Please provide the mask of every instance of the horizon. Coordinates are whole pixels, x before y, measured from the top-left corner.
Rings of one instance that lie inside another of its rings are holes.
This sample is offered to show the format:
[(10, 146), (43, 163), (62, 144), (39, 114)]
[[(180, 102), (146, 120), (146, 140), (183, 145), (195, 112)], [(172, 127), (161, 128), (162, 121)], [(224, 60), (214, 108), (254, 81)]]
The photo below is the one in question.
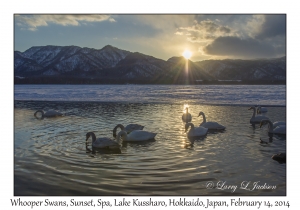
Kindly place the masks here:
[(70, 14), (54, 14), (46, 15), (36, 14), (32, 15), (14, 14), (14, 50), (22, 52), (34, 46), (77, 46), (83, 48), (101, 49), (108, 45), (124, 50), (132, 52), (137, 52), (155, 57), (163, 60), (167, 60), (172, 57), (178, 57), (182, 56), (192, 61), (233, 59), (246, 60), (278, 58), (286, 56), (286, 14), (271, 14), (261, 15), (253, 14), (233, 15), (216, 14), (162, 15), (123, 15), (115, 14), (111, 15), (103, 14), (76, 15)]

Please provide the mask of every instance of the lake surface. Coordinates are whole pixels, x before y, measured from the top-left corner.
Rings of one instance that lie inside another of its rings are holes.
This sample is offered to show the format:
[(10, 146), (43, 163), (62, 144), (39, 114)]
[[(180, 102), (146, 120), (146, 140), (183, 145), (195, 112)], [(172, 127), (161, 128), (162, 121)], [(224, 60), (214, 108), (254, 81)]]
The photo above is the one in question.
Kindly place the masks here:
[[(122, 85), (63, 86), (15, 85), (14, 122), (14, 195), (133, 195), (137, 196), (164, 195), (200, 195), (286, 195), (286, 164), (282, 164), (272, 159), (272, 155), (286, 151), (286, 137), (274, 135), (271, 139), (268, 135), (267, 127), (251, 126), (249, 122), (252, 112), (247, 105), (251, 105), (254, 99), (264, 98), (256, 104), (264, 102), (269, 107), (266, 115), (273, 121), (286, 121), (286, 111), (285, 102), (285, 86), (268, 86), (266, 90), (258, 86), (245, 86), (244, 90), (249, 100), (243, 98), (236, 101), (232, 99), (236, 90), (238, 99), (243, 92), (240, 86), (212, 86), (200, 91), (204, 93), (198, 96), (197, 91), (201, 86), (161, 86), (150, 86)], [(86, 133), (92, 131), (99, 137), (112, 137), (112, 129), (119, 123), (123, 124), (138, 123), (145, 126), (144, 130), (156, 132), (155, 140), (133, 143), (123, 143), (120, 152), (92, 150), (90, 143), (86, 148), (85, 139)], [(190, 141), (184, 132), (184, 124), (181, 119), (185, 104), (189, 104), (189, 111), (193, 117), (192, 122), (198, 127), (203, 118), (197, 117), (200, 111), (204, 112), (208, 121), (216, 121), (227, 127), (224, 132), (211, 132), (205, 137)], [(62, 111), (66, 116), (39, 120), (32, 116), (37, 109), (52, 109)], [(184, 88), (194, 97), (191, 101), (181, 93)], [(270, 186), (274, 189), (254, 189), (255, 182), (261, 186)], [(87, 92), (87, 96), (78, 96), (77, 92)], [(224, 95), (225, 91), (230, 94), (231, 102)], [(146, 94), (138, 93), (146, 90), (150, 90)], [(278, 92), (277, 96), (272, 92), (275, 88)], [(239, 188), (247, 184), (246, 190)], [(222, 98), (214, 99), (214, 94)], [(163, 95), (158, 93), (164, 88)], [(175, 92), (179, 94), (177, 102)], [(249, 88), (256, 91), (249, 93)], [(270, 98), (268, 104), (266, 98)], [(122, 90), (126, 91), (127, 97)], [(119, 102), (117, 96), (121, 97)]]
[(158, 103), (181, 104), (185, 103), (192, 104), (239, 105), (273, 105), (286, 106), (286, 85), (14, 85), (14, 94), (15, 100), (32, 100), (55, 101), (88, 101), (111, 102), (149, 103)]

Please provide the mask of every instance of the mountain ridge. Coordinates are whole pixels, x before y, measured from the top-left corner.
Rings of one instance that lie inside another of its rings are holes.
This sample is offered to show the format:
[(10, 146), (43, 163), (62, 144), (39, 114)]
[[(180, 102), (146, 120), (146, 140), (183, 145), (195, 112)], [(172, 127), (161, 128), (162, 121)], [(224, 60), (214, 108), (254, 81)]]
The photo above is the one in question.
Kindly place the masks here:
[(77, 82), (82, 79), (81, 83), (89, 83), (89, 79), (103, 83), (106, 81), (109, 83), (138, 82), (172, 84), (194, 84), (200, 81), (239, 80), (254, 82), (260, 81), (271, 82), (285, 82), (286, 78), (286, 56), (278, 58), (249, 60), (235, 59), (213, 60), (195, 61), (187, 60), (181, 56), (174, 56), (166, 60), (161, 59), (138, 52), (132, 52), (117, 48), (111, 45), (107, 45), (100, 49), (74, 46), (62, 46), (49, 45), (45, 46), (34, 46), (23, 52), (18, 51), (14, 51), (14, 67), (15, 83), (39, 83), (39, 79), (44, 78), (44, 82), (48, 79), (56, 83), (67, 83), (73, 80), (73, 84), (75, 77)]

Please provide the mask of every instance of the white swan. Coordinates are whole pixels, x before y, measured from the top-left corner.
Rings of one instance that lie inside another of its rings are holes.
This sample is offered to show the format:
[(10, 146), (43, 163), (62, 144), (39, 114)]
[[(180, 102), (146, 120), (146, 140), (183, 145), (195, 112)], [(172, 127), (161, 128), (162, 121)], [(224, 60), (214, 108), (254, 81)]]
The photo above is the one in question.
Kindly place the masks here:
[[(50, 110), (46, 112), (45, 112), (42, 110), (37, 110), (34, 114), (34, 115), (37, 119), (43, 119), (45, 117), (53, 117), (62, 116), (63, 114), (54, 110)], [(41, 118), (38, 117), (37, 114), (38, 113), (40, 112), (42, 114)]]
[[(273, 128), (275, 128), (280, 125), (282, 125), (286, 126), (286, 122), (284, 121), (275, 121), (277, 122), (273, 122)], [(269, 123), (268, 126), (270, 126)]]
[(285, 125), (286, 127), (286, 122), (284, 121), (275, 121), (277, 122), (273, 122), (273, 128), (275, 128), (280, 125)]
[(186, 107), (186, 114), (185, 112), (182, 116), (182, 121), (187, 123), (190, 122), (191, 122), (192, 118), (191, 114), (189, 113), (188, 112), (188, 107)]
[(203, 117), (203, 122), (199, 125), (201, 126), (209, 129), (210, 130), (224, 130), (226, 127), (216, 122), (206, 122), (206, 118), (204, 113), (201, 111), (198, 116), (198, 118), (201, 114)]
[(157, 134), (158, 133), (147, 132), (149, 131), (138, 130), (134, 130), (128, 134), (127, 133), (127, 132), (123, 130), (119, 132), (117, 136), (117, 140), (120, 141), (120, 137), (122, 136), (123, 141), (144, 141), (154, 139), (154, 138)]
[(195, 128), (193, 123), (186, 123), (185, 127), (185, 131), (186, 133), (188, 129), (191, 125), (191, 129), (188, 131), (187, 136), (190, 137), (198, 137), (205, 136), (207, 134), (208, 130), (209, 129), (201, 126), (197, 127), (196, 126)]
[(268, 112), (267, 108), (265, 107), (258, 106), (257, 110), (257, 114), (265, 113)]
[(272, 122), (269, 120), (262, 120), (260, 124), (260, 128), (261, 128), (263, 124), (268, 123), (269, 123), (268, 133), (269, 131), (269, 133), (278, 134), (286, 134), (286, 125), (279, 125), (275, 127), (274, 127)]
[(92, 147), (96, 148), (105, 149), (119, 149), (121, 145), (117, 142), (109, 138), (103, 137), (105, 138), (96, 138), (95, 134), (92, 132), (88, 132), (86, 135), (86, 143), (90, 136), (92, 136)]
[(143, 130), (144, 126), (137, 124), (130, 124), (125, 127), (121, 124), (118, 124), (113, 130), (113, 136), (116, 137), (116, 134), (117, 128), (120, 128), (128, 133), (132, 132), (134, 130)]
[(247, 110), (249, 110), (253, 109), (253, 114), (250, 120), (250, 123), (253, 124), (258, 124), (263, 120), (269, 120), (269, 118), (265, 116), (261, 115), (256, 115), (256, 109), (255, 107), (251, 107)]

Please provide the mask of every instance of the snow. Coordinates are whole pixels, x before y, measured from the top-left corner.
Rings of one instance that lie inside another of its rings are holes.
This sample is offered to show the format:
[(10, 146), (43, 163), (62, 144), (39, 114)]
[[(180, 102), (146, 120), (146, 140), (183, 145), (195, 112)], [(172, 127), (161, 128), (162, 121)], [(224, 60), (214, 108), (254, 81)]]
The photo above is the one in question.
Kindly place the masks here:
[(160, 103), (181, 104), (185, 103), (192, 104), (204, 104), (227, 105), (239, 105), (286, 106), (286, 85), (199, 85), (116, 85), (15, 85), (14, 92), (15, 100), (32, 100), (55, 101), (86, 101), (109, 102), (147, 103)]

